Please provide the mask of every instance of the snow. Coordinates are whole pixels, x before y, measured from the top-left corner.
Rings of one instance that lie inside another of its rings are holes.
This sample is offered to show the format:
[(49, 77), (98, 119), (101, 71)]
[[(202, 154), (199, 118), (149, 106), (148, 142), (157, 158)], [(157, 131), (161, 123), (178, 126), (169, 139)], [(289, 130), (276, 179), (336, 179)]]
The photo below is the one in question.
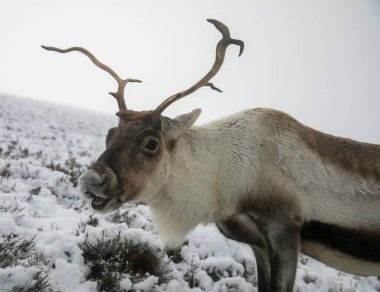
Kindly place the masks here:
[[(104, 215), (93, 214), (88, 207), (88, 202), (82, 200), (76, 186), (76, 179), (94, 160), (104, 150), (105, 138), (108, 129), (116, 125), (117, 121), (115, 117), (88, 112), (67, 107), (4, 95), (0, 96), (0, 243), (10, 235), (22, 237), (35, 243), (33, 254), (40, 254), (46, 258), (46, 262), (29, 263), (24, 259), (4, 267), (0, 264), (0, 290), (11, 290), (16, 287), (29, 287), (36, 283), (36, 275), (39, 271), (46, 279), (52, 291), (97, 291), (98, 283), (89, 277), (90, 267), (83, 256), (83, 246), (84, 242), (95, 243), (102, 238), (112, 239), (119, 236), (135, 243), (142, 243), (158, 254), (165, 252), (160, 261), (169, 267), (166, 280), (161, 280), (158, 276), (146, 274), (137, 282), (127, 273), (123, 273), (119, 281), (119, 291), (126, 291), (132, 289), (139, 291), (256, 291), (256, 270), (254, 254), (249, 246), (226, 239), (214, 225), (199, 226), (188, 235), (186, 241), (176, 256), (168, 256), (163, 242), (153, 229), (149, 207), (144, 205), (126, 205), (113, 213)], [(305, 256), (300, 256), (295, 291), (351, 291), (374, 292), (380, 290), (380, 279), (375, 277), (360, 277), (343, 273)], [(94, 219), (98, 220), (92, 224), (87, 223)]]

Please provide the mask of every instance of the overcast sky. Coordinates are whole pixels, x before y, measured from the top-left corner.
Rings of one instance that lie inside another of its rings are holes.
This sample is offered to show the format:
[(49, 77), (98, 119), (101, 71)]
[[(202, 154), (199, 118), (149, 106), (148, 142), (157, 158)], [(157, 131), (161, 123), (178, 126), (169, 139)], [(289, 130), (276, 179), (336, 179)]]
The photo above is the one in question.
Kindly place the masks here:
[(116, 90), (116, 83), (108, 74), (95, 67), (86, 57), (78, 53), (60, 54), (40, 49), (41, 44), (56, 46), (64, 48), (77, 45), (87, 48), (124, 78), (130, 77), (141, 79), (144, 83), (128, 85), (126, 89), (127, 107), (137, 110), (153, 109), (166, 97), (190, 86), (208, 71), (214, 60), (214, 51), (221, 34), (205, 19), (214, 18), (225, 23), (230, 29), (232, 37), (245, 41), (245, 52), (238, 58), (238, 48), (229, 47), (224, 65), (213, 81), (223, 91), (222, 95), (205, 87), (168, 108), (164, 113), (172, 117), (199, 107), (203, 110), (199, 124), (248, 108), (270, 107), (285, 111), (309, 126), (333, 134), (374, 143), (380, 142), (380, 0), (261, 1), (247, 0), (194, 0), (190, 1), (168, 0), (155, 1), (103, 0), (74, 1), (34, 0), (0, 0), (0, 93), (10, 94), (62, 103), (111, 114), (117, 111), (116, 101), (106, 92)]

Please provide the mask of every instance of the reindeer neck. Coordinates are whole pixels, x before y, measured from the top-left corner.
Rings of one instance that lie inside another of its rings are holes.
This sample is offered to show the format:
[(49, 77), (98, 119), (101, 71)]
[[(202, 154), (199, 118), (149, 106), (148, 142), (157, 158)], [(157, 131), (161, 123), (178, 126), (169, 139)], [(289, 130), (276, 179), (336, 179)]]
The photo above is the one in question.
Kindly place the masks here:
[(218, 167), (220, 160), (220, 140), (221, 138), (209, 131), (207, 127), (194, 127), (185, 135), (178, 140), (171, 153), (170, 168), (170, 173), (167, 182), (158, 193), (154, 195), (151, 202), (149, 202), (157, 229), (166, 239), (167, 245), (178, 245), (188, 233), (199, 224), (206, 224), (214, 222), (218, 220), (221, 212), (218, 192), (216, 188), (220, 169)]

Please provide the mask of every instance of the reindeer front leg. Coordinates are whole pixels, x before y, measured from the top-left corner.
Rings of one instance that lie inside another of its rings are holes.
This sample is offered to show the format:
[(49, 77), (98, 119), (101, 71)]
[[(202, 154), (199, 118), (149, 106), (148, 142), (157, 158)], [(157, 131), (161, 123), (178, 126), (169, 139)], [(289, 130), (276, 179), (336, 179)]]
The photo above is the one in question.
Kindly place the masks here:
[(238, 214), (230, 217), (226, 220), (217, 223), (217, 225), (222, 234), (231, 239), (248, 244), (251, 246), (255, 254), (257, 267), (258, 289), (259, 292), (266, 291), (270, 291), (271, 283), (271, 272), (268, 248), (265, 238), (260, 231), (258, 227), (247, 214)]
[(245, 213), (236, 215), (218, 223), (217, 225), (221, 232), (228, 238), (249, 244), (252, 248), (255, 254), (257, 266), (258, 288), (258, 292), (291, 292), (293, 288), (298, 258), (299, 232), (297, 228), (291, 227), (279, 220), (268, 219), (259, 217), (253, 213)]
[(292, 292), (297, 269), (299, 246), (299, 232), (296, 228), (288, 226), (282, 222), (269, 222), (266, 237), (269, 248), (269, 255), (271, 271), (271, 292)]

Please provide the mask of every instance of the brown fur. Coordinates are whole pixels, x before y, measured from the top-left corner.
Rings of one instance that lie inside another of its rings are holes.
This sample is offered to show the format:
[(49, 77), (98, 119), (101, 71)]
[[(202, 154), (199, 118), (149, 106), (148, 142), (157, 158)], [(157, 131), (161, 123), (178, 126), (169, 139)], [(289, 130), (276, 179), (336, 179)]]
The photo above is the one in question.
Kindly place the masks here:
[(380, 181), (380, 145), (358, 142), (350, 139), (338, 137), (315, 130), (302, 124), (290, 116), (282, 112), (273, 110), (267, 110), (266, 113), (267, 117), (276, 123), (277, 129), (285, 129), (296, 133), (304, 143), (306, 143), (310, 149), (321, 157), (321, 159), (335, 165), (339, 168), (356, 175), (359, 174), (366, 179), (371, 178), (377, 181)]
[(104, 170), (108, 169), (117, 176), (117, 183), (114, 185), (119, 185), (119, 190), (109, 189), (107, 193), (117, 195), (121, 193), (125, 194), (125, 200), (132, 200), (140, 191), (144, 185), (144, 178), (150, 176), (155, 169), (154, 165), (158, 163), (161, 157), (162, 151), (162, 146), (154, 155), (144, 155), (141, 151), (144, 141), (147, 135), (158, 137), (162, 145), (163, 139), (160, 130), (160, 120), (155, 120), (145, 119), (131, 122), (125, 122), (121, 120), (119, 126), (115, 130), (109, 131), (107, 138), (107, 148), (99, 158), (93, 168), (99, 173), (103, 175), (109, 176), (109, 173)]

